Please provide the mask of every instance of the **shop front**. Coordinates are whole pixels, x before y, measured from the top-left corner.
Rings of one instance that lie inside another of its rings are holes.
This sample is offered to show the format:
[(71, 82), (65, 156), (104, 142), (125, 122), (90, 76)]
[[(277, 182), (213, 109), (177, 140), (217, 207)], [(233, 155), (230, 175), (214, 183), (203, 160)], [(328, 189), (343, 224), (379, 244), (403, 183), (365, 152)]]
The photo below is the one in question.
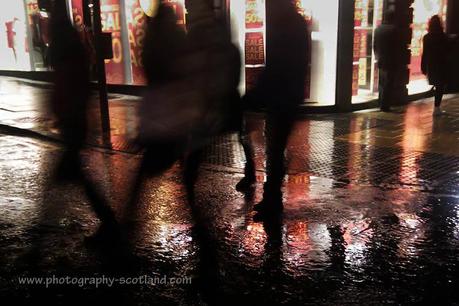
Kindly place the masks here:
[[(425, 34), (429, 17), (438, 13), (446, 23), (451, 23), (450, 16), (457, 16), (448, 11), (449, 3), (457, 0), (327, 0), (325, 5), (324, 0), (293, 0), (297, 10), (308, 24), (311, 47), (307, 72), (304, 107), (334, 111), (347, 111), (375, 106), (378, 94), (378, 69), (373, 50), (374, 31), (382, 22), (385, 9), (392, 5), (399, 11), (407, 10), (399, 14), (406, 19), (406, 26), (402, 30), (410, 34), (405, 48), (411, 53), (407, 57), (406, 70), (402, 86), (408, 95), (426, 92), (431, 89), (420, 70), (422, 50), (422, 38)], [(108, 84), (131, 85), (145, 85), (142, 63), (142, 53), (145, 30), (146, 12), (154, 0), (100, 0), (102, 31), (111, 36), (111, 58), (105, 60), (106, 79)], [(0, 13), (0, 23), (4, 28), (4, 38), (0, 40), (0, 70), (48, 71), (48, 55), (49, 40), (47, 28), (49, 0), (15, 0)], [(242, 93), (253, 86), (266, 63), (266, 31), (269, 18), (270, 0), (213, 0), (216, 10), (227, 15), (228, 25), (231, 29), (233, 41), (240, 49), (243, 61), (240, 88)], [(69, 8), (69, 17), (80, 31), (91, 31), (92, 0), (66, 0)], [(177, 23), (184, 25), (186, 20), (185, 0), (167, 0), (177, 13)]]
[[(401, 32), (406, 32), (406, 50), (399, 51), (408, 53), (406, 65), (400, 76), (401, 84), (408, 95), (423, 94), (431, 89), (420, 69), (422, 50), (422, 38), (427, 32), (427, 24), (430, 17), (438, 13), (446, 24), (448, 0), (424, 0), (404, 1), (382, 0), (328, 0), (325, 6), (321, 0), (294, 0), (299, 13), (304, 17), (309, 27), (311, 39), (311, 49), (308, 79), (305, 85), (305, 106), (316, 107), (332, 107), (336, 110), (351, 110), (375, 106), (378, 96), (379, 70), (373, 50), (374, 31), (383, 22), (384, 10), (391, 6), (400, 18)], [(233, 39), (240, 48), (244, 59), (242, 90), (250, 89), (265, 64), (266, 46), (266, 25), (270, 21), (266, 17), (266, 11), (269, 7), (269, 0), (250, 0), (238, 1), (229, 1)], [(400, 97), (401, 101), (409, 98)]]
[[(311, 44), (311, 52), (307, 55), (310, 63), (306, 74), (307, 78), (305, 85), (305, 104), (312, 105), (330, 106), (335, 104), (336, 61), (338, 49), (337, 39), (338, 27), (338, 9), (339, 1), (331, 1), (325, 6), (322, 1), (296, 0), (295, 3), (298, 13), (302, 15), (308, 25)], [(266, 52), (266, 23), (270, 21), (266, 17), (266, 11), (270, 6), (265, 0), (246, 0), (242, 1), (229, 1), (231, 25), (234, 43), (238, 45), (245, 63), (242, 69), (243, 75), (241, 82), (241, 90), (244, 91), (252, 87), (265, 64)]]
[[(148, 0), (100, 0), (100, 4), (102, 31), (111, 37), (111, 57), (105, 60), (106, 79), (108, 84), (127, 85), (145, 85), (145, 79), (143, 72), (142, 57), (143, 41), (145, 34), (144, 26), (146, 18), (145, 12), (148, 8)], [(48, 31), (50, 0), (14, 0), (0, 14), (0, 24), (5, 27), (4, 36), (0, 41), (0, 70), (25, 71), (49, 71), (48, 56), (49, 38)], [(93, 14), (92, 0), (62, 0), (67, 2), (69, 10), (69, 17), (80, 32), (86, 44), (91, 45), (87, 48), (95, 50), (91, 29)], [(178, 23), (184, 24), (185, 17), (184, 0), (168, 0), (169, 4), (174, 8), (178, 16)]]

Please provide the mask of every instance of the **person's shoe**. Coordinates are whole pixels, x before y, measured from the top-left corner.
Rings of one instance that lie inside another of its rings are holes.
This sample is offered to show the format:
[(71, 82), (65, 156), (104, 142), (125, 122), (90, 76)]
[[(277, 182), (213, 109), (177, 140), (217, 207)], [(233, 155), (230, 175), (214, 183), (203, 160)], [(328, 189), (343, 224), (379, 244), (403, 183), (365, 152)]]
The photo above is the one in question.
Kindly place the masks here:
[(381, 111), (384, 112), (391, 112), (391, 108), (389, 107), (381, 107)]
[(93, 235), (85, 237), (85, 242), (88, 246), (95, 247), (114, 245), (121, 241), (121, 232), (119, 227), (117, 223), (110, 222), (108, 223), (103, 222), (98, 229)]
[(433, 112), (433, 116), (440, 116), (444, 114), (445, 112), (440, 109), (442, 108), (438, 107), (435, 107)]
[(240, 180), (236, 185), (236, 190), (240, 192), (244, 192), (250, 189), (256, 181), (256, 180), (255, 176), (246, 176)]
[(283, 207), (282, 202), (267, 202), (263, 200), (253, 208), (258, 212), (253, 216), (254, 223), (255, 222), (261, 222), (274, 221), (282, 217), (283, 209)]
[(266, 211), (270, 210), (268, 211), (278, 212), (283, 210), (282, 198), (282, 194), (281, 193), (273, 195), (274, 194), (265, 194), (262, 199), (258, 204), (254, 205), (253, 210), (259, 212)]

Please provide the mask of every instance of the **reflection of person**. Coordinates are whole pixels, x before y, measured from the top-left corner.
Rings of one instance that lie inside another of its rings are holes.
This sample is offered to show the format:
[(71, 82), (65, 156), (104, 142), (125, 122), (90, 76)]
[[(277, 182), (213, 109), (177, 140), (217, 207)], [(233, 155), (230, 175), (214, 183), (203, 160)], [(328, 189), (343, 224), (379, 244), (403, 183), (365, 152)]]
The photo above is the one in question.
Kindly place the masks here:
[(49, 66), (49, 61), (48, 54), (50, 42), (50, 35), (48, 29), (50, 28), (48, 14), (45, 12), (41, 11), (31, 15), (32, 23), (32, 40), (34, 49), (38, 50), (43, 59), (44, 66)]
[(428, 34), (425, 35), (423, 39), (423, 50), (421, 68), (423, 73), (427, 75), (430, 84), (435, 87), (435, 108), (433, 114), (438, 115), (442, 114), (440, 107), (446, 83), (447, 71), (448, 40), (446, 34), (444, 33), (442, 23), (438, 15), (435, 15), (430, 18), (428, 29)]
[(397, 47), (399, 42), (398, 37), (397, 29), (395, 25), (395, 12), (390, 10), (386, 12), (383, 24), (378, 27), (375, 32), (374, 47), (374, 51), (378, 62), (378, 66), (380, 70), (379, 95), (380, 106), (382, 111), (390, 111), (390, 107), (393, 99), (394, 89), (396, 85), (396, 79), (399, 55), (396, 53), (400, 51)]
[(267, 164), (267, 179), (264, 185), (263, 201), (254, 207), (259, 213), (254, 217), (256, 219), (279, 215), (283, 208), (281, 188), (285, 174), (284, 161), (284, 152), (293, 124), (294, 116), (298, 106), (304, 99), (304, 90), (308, 61), (309, 50), (307, 25), (304, 19), (296, 10), (295, 6), (289, 1), (281, 1), (277, 0), (270, 3), (270, 9), (267, 9), (267, 43), (266, 66), (258, 81), (256, 92), (260, 95), (259, 99), (265, 103), (267, 111), (265, 127)]

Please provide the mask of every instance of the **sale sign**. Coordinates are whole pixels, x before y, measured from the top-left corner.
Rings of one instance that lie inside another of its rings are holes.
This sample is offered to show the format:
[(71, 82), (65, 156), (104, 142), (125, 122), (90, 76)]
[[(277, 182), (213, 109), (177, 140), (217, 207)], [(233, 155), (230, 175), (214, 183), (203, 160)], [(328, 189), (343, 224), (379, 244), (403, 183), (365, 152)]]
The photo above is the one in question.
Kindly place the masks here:
[(263, 32), (247, 32), (245, 38), (245, 65), (264, 65), (264, 47)]
[(84, 24), (83, 19), (84, 14), (83, 13), (83, 0), (72, 0), (72, 10), (73, 22), (76, 28), (80, 29), (82, 28)]
[(264, 4), (262, 0), (246, 0), (246, 6), (245, 23), (246, 29), (253, 29), (262, 28), (263, 26), (263, 15), (262, 13), (264, 9)]
[(105, 60), (105, 64), (107, 80), (107, 83), (114, 84), (121, 84), (125, 83), (125, 77), (123, 59), (123, 47), (121, 37), (120, 8), (119, 0), (101, 0), (101, 14), (102, 32), (111, 33), (112, 38), (113, 58)]
[(132, 76), (133, 80), (133, 84), (140, 85), (146, 84), (146, 79), (144, 75), (143, 69), (142, 56), (145, 35), (146, 17), (145, 13), (140, 4), (138, 0), (126, 0), (126, 13), (129, 42), (130, 55)]

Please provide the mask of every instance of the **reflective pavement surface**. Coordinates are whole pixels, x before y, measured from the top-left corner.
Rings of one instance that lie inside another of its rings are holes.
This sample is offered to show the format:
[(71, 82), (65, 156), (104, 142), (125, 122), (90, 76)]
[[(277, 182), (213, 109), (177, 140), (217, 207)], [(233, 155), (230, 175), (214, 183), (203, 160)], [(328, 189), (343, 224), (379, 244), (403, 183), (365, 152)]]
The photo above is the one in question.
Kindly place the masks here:
[[(62, 150), (60, 144), (27, 134), (10, 133), (6, 125), (53, 134), (52, 128), (36, 101), (47, 96), (47, 90), (2, 80), (0, 89), (0, 166), (0, 295), (15, 298), (16, 303), (41, 301), (54, 304), (185, 305), (269, 305), (420, 304), (457, 305), (459, 301), (459, 183), (459, 98), (452, 97), (443, 103), (447, 114), (441, 117), (431, 117), (432, 103), (429, 99), (389, 113), (372, 112), (308, 116), (298, 121), (287, 150), (289, 169), (284, 191), (285, 214), (279, 224), (254, 223), (252, 206), (261, 199), (264, 176), (264, 152), (263, 119), (261, 115), (248, 115), (248, 121), (253, 130), (251, 137), (255, 144), (258, 183), (252, 196), (239, 193), (233, 188), (241, 177), (244, 159), (235, 135), (226, 135), (214, 140), (207, 148), (206, 161), (198, 181), (195, 208), (188, 205), (178, 164), (161, 176), (147, 180), (138, 207), (126, 207), (127, 192), (139, 165), (140, 156), (128, 147), (129, 138), (135, 130), (135, 102), (111, 101), (112, 123), (112, 143), (127, 143), (111, 150), (90, 146), (84, 152), (85, 168), (104, 191), (123, 226), (127, 243), (105, 248), (88, 245), (84, 238), (97, 230), (98, 224), (80, 185), (71, 183), (50, 185), (50, 177), (56, 160)], [(176, 282), (125, 285), (61, 284), (20, 284), (20, 277), (111, 277), (192, 278), (191, 284)], [(17, 86), (14, 95), (4, 86)]]

